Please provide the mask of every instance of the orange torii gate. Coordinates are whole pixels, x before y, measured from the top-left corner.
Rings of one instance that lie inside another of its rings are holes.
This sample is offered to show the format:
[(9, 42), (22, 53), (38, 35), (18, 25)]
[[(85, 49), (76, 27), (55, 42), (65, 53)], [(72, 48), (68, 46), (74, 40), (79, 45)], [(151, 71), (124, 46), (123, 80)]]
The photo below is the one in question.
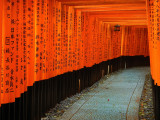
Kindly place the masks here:
[[(151, 71), (152, 77), (155, 81), (155, 84), (160, 85), (160, 77), (159, 70), (160, 72), (159, 41), (159, 1), (151, 0), (146, 4), (146, 0), (70, 0), (26, 0), (22, 1), (8, 0), (0, 0), (0, 66), (1, 74), (0, 78), (1, 82), (0, 89), (1, 89), (0, 98), (0, 102), (2, 105), (15, 102), (16, 98), (20, 98), (22, 94), (28, 92), (28, 87), (32, 87), (37, 83), (62, 75), (66, 73), (71, 73), (82, 69), (91, 67), (97, 64), (123, 56), (134, 56), (138, 55), (149, 56), (148, 49), (150, 50)], [(114, 28), (117, 24), (121, 26), (119, 31), (115, 31)], [(149, 32), (149, 48), (148, 45), (148, 40), (147, 36)], [(43, 93), (47, 88), (42, 88)]]

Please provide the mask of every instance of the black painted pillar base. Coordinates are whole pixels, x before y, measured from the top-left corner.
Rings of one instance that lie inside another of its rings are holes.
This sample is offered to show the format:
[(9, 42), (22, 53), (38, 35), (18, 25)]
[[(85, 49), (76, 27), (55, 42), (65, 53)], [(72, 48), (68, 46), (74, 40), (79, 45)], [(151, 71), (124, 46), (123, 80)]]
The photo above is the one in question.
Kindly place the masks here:
[(153, 93), (153, 100), (154, 108), (155, 116), (155, 120), (160, 120), (160, 86), (158, 86), (156, 85), (158, 84), (154, 85), (154, 80), (152, 79)]

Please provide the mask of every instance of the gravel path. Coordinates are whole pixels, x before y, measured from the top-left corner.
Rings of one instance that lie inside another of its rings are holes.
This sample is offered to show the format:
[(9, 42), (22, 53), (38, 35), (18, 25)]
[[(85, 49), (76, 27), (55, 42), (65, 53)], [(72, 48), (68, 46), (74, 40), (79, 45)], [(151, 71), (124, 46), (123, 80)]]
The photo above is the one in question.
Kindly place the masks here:
[(139, 104), (142, 91), (145, 79), (145, 75), (149, 73), (149, 67), (143, 67), (139, 68), (133, 68), (116, 72), (111, 74), (112, 75), (104, 76), (99, 82), (95, 83), (92, 87), (86, 89), (81, 93), (74, 96), (63, 101), (54, 108), (48, 113), (46, 114), (47, 118), (42, 118), (42, 120), (95, 120), (126, 120), (124, 119), (131, 120), (138, 120)]
[(145, 76), (147, 77), (146, 78), (142, 94), (140, 103), (139, 114), (139, 119), (142, 120), (152, 120), (156, 119), (154, 118), (154, 114), (153, 99), (153, 95), (152, 86), (152, 82), (150, 74), (149, 74)]
[(47, 114), (46, 112), (46, 116), (45, 118), (41, 118), (41, 120), (59, 120), (64, 113), (66, 111), (76, 102), (80, 99), (85, 99), (87, 93), (90, 92), (91, 92), (100, 85), (103, 84), (104, 81), (110, 77), (113, 73), (108, 75), (107, 75), (102, 78), (100, 79), (102, 80), (100, 80), (90, 87), (85, 89), (80, 93), (78, 93), (75, 95), (69, 98), (67, 98), (63, 101), (61, 101), (59, 105), (58, 103), (55, 107), (56, 108), (51, 109)]

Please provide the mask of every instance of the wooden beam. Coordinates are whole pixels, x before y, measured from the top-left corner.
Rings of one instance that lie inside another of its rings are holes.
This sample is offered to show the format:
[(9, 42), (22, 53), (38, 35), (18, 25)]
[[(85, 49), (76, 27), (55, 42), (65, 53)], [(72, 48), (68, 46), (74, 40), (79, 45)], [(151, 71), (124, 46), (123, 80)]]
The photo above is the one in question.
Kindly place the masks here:
[(134, 4), (137, 3), (141, 3), (145, 4), (146, 2), (146, 0), (58, 0), (58, 1), (63, 3), (61, 4), (72, 5), (72, 6), (79, 5), (99, 5), (102, 4), (100, 5), (109, 4), (132, 4), (130, 3)]

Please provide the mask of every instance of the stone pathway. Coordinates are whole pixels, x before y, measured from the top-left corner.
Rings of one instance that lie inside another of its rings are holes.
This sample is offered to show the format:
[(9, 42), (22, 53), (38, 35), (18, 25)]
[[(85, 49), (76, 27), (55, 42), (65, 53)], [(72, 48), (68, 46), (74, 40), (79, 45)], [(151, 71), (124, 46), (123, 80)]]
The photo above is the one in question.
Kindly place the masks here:
[(46, 114), (46, 118), (41, 119), (44, 120), (138, 120), (139, 104), (144, 83), (146, 74), (149, 74), (150, 70), (149, 67), (139, 67), (135, 68), (132, 68), (112, 73), (112, 74), (104, 76), (101, 80), (93, 85), (93, 86), (82, 91), (82, 93), (77, 94), (74, 96), (63, 101), (54, 108), (48, 113)]
[(64, 113), (60, 119), (63, 120), (138, 120), (139, 104), (142, 91), (145, 79), (146, 73), (147, 75), (150, 71), (149, 67), (140, 67), (138, 68), (132, 68), (124, 70), (120, 71), (122, 72), (117, 72), (112, 75), (92, 91), (85, 94), (83, 98), (81, 98), (76, 102)]

